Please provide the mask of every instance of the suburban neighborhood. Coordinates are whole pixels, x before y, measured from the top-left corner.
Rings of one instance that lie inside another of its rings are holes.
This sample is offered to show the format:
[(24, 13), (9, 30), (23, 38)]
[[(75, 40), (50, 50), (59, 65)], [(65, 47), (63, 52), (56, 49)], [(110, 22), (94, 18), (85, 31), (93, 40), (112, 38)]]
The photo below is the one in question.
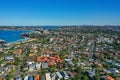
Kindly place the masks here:
[(24, 33), (20, 35), (23, 37), (28, 37), (29, 39), (25, 41), (22, 41), (10, 44), (6, 43), (2, 40), (0, 40), (0, 80), (120, 80), (120, 28), (118, 27), (114, 27), (114, 30), (112, 26), (102, 27), (97, 27), (93, 26), (91, 29), (91, 26), (87, 27), (88, 26), (78, 27), (71, 27), (67, 26), (69, 27), (61, 27), (57, 29), (53, 30), (33, 29), (35, 30), (29, 33)]

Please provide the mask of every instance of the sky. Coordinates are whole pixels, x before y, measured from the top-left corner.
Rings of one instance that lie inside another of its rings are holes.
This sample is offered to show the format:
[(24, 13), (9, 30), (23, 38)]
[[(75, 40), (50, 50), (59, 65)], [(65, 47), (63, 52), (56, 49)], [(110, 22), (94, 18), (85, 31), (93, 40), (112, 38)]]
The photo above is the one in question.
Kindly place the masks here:
[(120, 25), (120, 0), (0, 0), (0, 26), (30, 26), (47, 25)]

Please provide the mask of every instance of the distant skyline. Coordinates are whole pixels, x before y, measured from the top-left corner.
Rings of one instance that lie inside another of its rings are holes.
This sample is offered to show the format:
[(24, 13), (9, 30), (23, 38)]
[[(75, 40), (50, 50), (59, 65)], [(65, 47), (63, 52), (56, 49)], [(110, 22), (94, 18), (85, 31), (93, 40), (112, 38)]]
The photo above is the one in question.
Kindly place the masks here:
[(56, 26), (63, 25), (120, 25), (120, 0), (0, 0), (0, 26), (30, 26), (47, 25), (58, 25)]

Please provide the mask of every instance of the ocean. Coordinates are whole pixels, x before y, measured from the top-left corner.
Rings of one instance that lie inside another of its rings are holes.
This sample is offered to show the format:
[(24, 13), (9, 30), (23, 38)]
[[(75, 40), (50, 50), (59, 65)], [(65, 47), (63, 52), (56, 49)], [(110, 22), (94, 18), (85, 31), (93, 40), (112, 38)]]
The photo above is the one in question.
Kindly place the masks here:
[(8, 43), (17, 42), (18, 41), (22, 41), (26, 39), (21, 37), (20, 36), (21, 33), (31, 32), (28, 30), (0, 30), (0, 39), (4, 40)]

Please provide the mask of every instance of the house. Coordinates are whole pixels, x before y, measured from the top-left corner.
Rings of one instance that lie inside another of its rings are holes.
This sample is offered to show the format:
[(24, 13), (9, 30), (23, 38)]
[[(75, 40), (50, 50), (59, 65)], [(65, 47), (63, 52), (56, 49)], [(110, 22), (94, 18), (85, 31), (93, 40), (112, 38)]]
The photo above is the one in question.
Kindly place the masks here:
[(108, 80), (116, 80), (110, 76), (106, 76), (105, 79)]
[(6, 41), (5, 40), (1, 40), (0, 38), (0, 44), (6, 44)]
[(34, 80), (33, 76), (29, 76), (28, 79), (29, 80)]
[(55, 72), (58, 78), (61, 79), (63, 78), (61, 74), (59, 73), (61, 72)]
[(25, 66), (21, 66), (21, 71), (28, 71), (29, 67), (28, 69), (28, 65), (23, 65)]
[(30, 65), (34, 64), (34, 61), (27, 61), (27, 64)]
[(31, 53), (30, 52), (29, 57), (35, 57), (37, 55), (35, 53)]
[(17, 77), (13, 80), (21, 80), (23, 79), (19, 76), (20, 77)]
[(29, 65), (29, 71), (34, 71), (35, 69), (35, 65), (33, 64), (31, 65)]
[(85, 72), (88, 76), (92, 78), (93, 77), (95, 76), (95, 70), (89, 70)]
[(12, 56), (7, 56), (6, 58), (5, 56), (5, 61), (8, 62), (14, 62), (14, 57)]
[(59, 55), (54, 56), (56, 57), (50, 56), (42, 56), (44, 57), (39, 56), (37, 57), (37, 61), (40, 62), (48, 62), (48, 65), (51, 66), (55, 64), (57, 62), (63, 62), (63, 60), (61, 60)]
[(69, 78), (69, 77), (66, 71), (61, 72), (64, 74), (64, 78), (65, 80)]
[(6, 71), (8, 70), (8, 66), (10, 65), (2, 64), (1, 68), (5, 71)]
[(24, 80), (28, 80), (28, 76), (26, 76), (25, 75)]
[(100, 80), (106, 80), (105, 77), (107, 76), (102, 76), (101, 75)]
[(15, 66), (13, 65), (9, 65), (8, 68), (8, 70), (6, 71), (10, 72), (15, 70)]
[(45, 75), (41, 75), (40, 78), (40, 80), (46, 80), (46, 79)]
[(14, 60), (14, 57), (12, 56), (9, 56), (5, 57), (5, 60)]
[(38, 63), (39, 62), (44, 62), (44, 61), (39, 55), (37, 58)]
[(2, 48), (0, 48), (0, 53), (4, 52)]
[(110, 71), (110, 73), (114, 74), (115, 73), (115, 69), (111, 68), (113, 69), (108, 70)]
[(39, 75), (35, 75), (34, 78), (34, 80), (39, 80), (40, 78), (40, 76)]
[(46, 80), (51, 80), (50, 73), (46, 73), (45, 76), (46, 76)]
[(41, 64), (41, 61), (40, 63), (36, 63), (36, 66), (35, 64), (36, 69), (41, 69), (42, 62)]
[(21, 55), (22, 51), (22, 49), (15, 49), (12, 54), (17, 56), (18, 57)]
[(48, 68), (48, 63), (46, 62), (42, 62), (42, 68)]
[(70, 78), (73, 78), (74, 76), (74, 74), (70, 71), (66, 71), (66, 72)]
[(74, 66), (73, 62), (72, 61), (68, 61), (68, 64)]
[(51, 76), (51, 80), (55, 80), (56, 78), (56, 74), (55, 73), (51, 73), (50, 76)]

